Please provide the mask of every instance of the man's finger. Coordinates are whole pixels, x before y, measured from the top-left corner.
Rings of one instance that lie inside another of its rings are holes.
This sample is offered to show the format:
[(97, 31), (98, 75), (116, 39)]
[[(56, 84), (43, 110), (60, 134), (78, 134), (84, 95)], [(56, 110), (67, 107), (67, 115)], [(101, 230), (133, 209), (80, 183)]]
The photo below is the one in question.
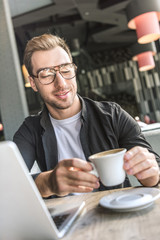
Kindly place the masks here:
[(85, 160), (80, 159), (76, 158), (72, 158), (74, 159), (66, 159), (59, 162), (61, 164), (65, 167), (68, 167), (66, 168), (71, 169), (71, 171), (75, 169), (78, 169), (84, 171), (91, 171), (92, 169), (92, 165)]

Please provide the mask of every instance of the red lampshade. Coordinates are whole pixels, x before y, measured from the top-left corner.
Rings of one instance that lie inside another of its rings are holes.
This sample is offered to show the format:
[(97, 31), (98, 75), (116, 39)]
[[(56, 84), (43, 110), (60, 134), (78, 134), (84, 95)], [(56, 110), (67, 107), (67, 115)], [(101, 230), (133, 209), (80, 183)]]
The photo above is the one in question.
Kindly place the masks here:
[(138, 55), (137, 55), (139, 70), (139, 71), (143, 72), (141, 71), (145, 71), (153, 69), (155, 67), (155, 63), (154, 61), (152, 52), (144, 52), (142, 53)]
[(153, 69), (155, 66), (154, 58), (153, 57), (156, 53), (157, 52), (156, 47), (154, 42), (152, 42), (150, 43), (141, 45), (141, 44), (136, 43), (131, 46), (130, 45), (131, 52), (133, 57), (132, 58), (133, 60), (138, 62), (139, 71), (145, 71)]
[(160, 18), (160, 1), (158, 0), (135, 0), (130, 2), (126, 9), (128, 21), (128, 27), (132, 29), (136, 29), (137, 36), (139, 44), (144, 44), (152, 42), (158, 40), (160, 37), (160, 28), (159, 24)]
[[(158, 40), (160, 37), (160, 30), (158, 17), (156, 12), (147, 12), (149, 13), (145, 13), (136, 17), (128, 23), (128, 27), (129, 25), (133, 26), (135, 25), (138, 41), (141, 44), (143, 44)], [(134, 23), (130, 23), (133, 21), (134, 21)]]

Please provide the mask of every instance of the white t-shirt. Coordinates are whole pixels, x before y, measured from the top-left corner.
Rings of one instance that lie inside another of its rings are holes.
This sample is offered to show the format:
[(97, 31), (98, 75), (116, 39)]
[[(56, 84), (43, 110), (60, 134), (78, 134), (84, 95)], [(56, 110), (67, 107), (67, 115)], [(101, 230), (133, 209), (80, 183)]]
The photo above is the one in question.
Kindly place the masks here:
[(50, 116), (51, 122), (54, 128), (56, 136), (57, 141), (58, 153), (58, 161), (65, 159), (74, 158), (79, 158), (85, 160), (86, 160), (81, 144), (80, 139), (81, 119), (81, 111), (72, 117), (66, 119), (60, 120), (55, 119)]

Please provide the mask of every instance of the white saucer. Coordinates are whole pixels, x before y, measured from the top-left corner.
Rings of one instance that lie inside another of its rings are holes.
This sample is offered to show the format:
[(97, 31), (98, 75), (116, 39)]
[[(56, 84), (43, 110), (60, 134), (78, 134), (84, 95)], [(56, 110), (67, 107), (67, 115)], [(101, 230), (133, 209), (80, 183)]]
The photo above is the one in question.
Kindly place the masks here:
[(160, 197), (160, 190), (156, 188), (139, 187), (139, 188), (128, 189), (111, 193), (112, 194), (107, 195), (100, 199), (100, 205), (103, 207), (111, 209), (115, 211), (119, 211), (123, 212), (130, 211), (135, 211), (140, 210), (146, 208), (150, 206), (154, 203), (154, 201)]

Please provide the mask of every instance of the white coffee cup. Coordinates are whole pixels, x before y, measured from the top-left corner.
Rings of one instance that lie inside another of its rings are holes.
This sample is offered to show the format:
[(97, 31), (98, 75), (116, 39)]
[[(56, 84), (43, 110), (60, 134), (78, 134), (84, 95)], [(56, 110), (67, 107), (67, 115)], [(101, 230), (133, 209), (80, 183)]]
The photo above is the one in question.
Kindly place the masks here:
[(102, 152), (89, 156), (89, 159), (92, 163), (93, 169), (90, 173), (95, 174), (93, 175), (99, 176), (100, 179), (103, 184), (104, 185), (109, 187), (111, 186), (115, 186), (123, 183), (125, 179), (126, 174), (125, 173), (125, 169), (124, 171), (123, 166), (124, 160), (123, 160), (126, 149), (124, 148), (120, 148), (118, 149), (114, 149)]

